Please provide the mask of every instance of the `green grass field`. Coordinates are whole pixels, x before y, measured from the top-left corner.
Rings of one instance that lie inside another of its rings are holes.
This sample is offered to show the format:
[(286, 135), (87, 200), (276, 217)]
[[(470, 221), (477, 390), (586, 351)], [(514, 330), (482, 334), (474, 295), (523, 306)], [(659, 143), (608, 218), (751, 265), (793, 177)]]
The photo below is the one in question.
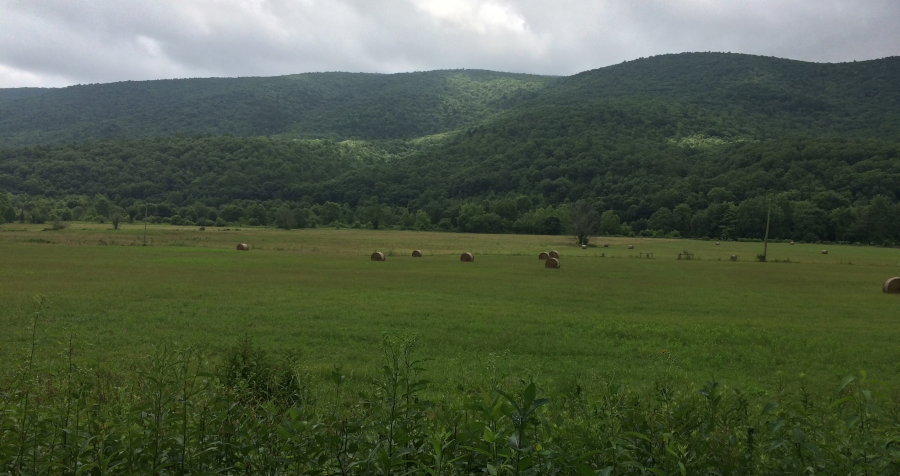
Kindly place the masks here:
[[(371, 373), (378, 363), (381, 334), (417, 333), (433, 381), (448, 384), (480, 380), (489, 376), (538, 379), (550, 388), (563, 388), (576, 382), (587, 387), (607, 377), (637, 386), (650, 382), (661, 372), (674, 372), (680, 381), (695, 385), (713, 377), (752, 391), (801, 374), (830, 389), (842, 376), (864, 369), (878, 379), (900, 383), (900, 297), (881, 293), (881, 282), (900, 273), (900, 250), (869, 247), (769, 243), (769, 259), (787, 262), (758, 263), (755, 259), (763, 244), (597, 237), (600, 246), (581, 250), (567, 237), (457, 234), (354, 230), (206, 229), (150, 226), (147, 247), (140, 246), (143, 228), (135, 224), (114, 232), (109, 225), (74, 224), (62, 232), (11, 224), (0, 227), (0, 361), (5, 372), (15, 367), (27, 354), (32, 295), (45, 295), (50, 306), (38, 322), (38, 355), (47, 366), (61, 358), (63, 342), (74, 333), (78, 358), (100, 368), (121, 366), (150, 352), (159, 343), (200, 345), (212, 358), (245, 335), (272, 352), (297, 352), (313, 374), (323, 377), (337, 364), (356, 377)], [(537, 253), (551, 249), (561, 252), (562, 270), (544, 269)], [(370, 262), (368, 255), (377, 250), (389, 254), (386, 262)], [(459, 252), (474, 251), (475, 263), (459, 263)], [(693, 261), (675, 259), (683, 249), (696, 253)], [(238, 242), (250, 243), (250, 253), (233, 250)], [(653, 259), (638, 258), (638, 252), (654, 251)], [(410, 258), (412, 249), (423, 250), (424, 258)]]

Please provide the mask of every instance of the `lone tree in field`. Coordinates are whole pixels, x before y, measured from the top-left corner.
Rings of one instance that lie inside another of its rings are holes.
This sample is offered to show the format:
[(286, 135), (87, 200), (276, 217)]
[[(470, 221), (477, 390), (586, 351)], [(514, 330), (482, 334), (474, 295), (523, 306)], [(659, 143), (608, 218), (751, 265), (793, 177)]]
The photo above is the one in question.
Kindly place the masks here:
[(600, 226), (600, 217), (589, 202), (583, 200), (577, 202), (570, 207), (570, 217), (572, 224), (575, 240), (578, 245), (587, 245), (590, 238), (599, 232)]
[(275, 218), (276, 225), (280, 228), (287, 230), (289, 230), (296, 227), (296, 218), (288, 206), (284, 206), (276, 211)]

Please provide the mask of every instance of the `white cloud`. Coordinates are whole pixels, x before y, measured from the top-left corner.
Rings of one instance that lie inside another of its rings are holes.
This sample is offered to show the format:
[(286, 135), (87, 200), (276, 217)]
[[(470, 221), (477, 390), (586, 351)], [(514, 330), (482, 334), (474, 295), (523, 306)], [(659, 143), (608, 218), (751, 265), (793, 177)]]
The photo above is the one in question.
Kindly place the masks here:
[(0, 65), (0, 87), (50, 87), (57, 86), (61, 84), (68, 84), (66, 78), (50, 77), (18, 69), (1, 64)]
[(413, 4), (419, 9), (437, 20), (481, 34), (498, 32), (498, 30), (519, 33), (526, 33), (528, 29), (527, 21), (510, 5), (490, 1), (468, 0), (412, 0)]
[(570, 74), (643, 56), (682, 51), (731, 51), (817, 61), (861, 60), (900, 54), (900, 31), (895, 24), (900, 15), (900, 3), (895, 0), (793, 0), (677, 0), (376, 0), (5, 0), (0, 3), (0, 86), (48, 85), (197, 76), (262, 76), (326, 70), (389, 72), (465, 67), (548, 74)]

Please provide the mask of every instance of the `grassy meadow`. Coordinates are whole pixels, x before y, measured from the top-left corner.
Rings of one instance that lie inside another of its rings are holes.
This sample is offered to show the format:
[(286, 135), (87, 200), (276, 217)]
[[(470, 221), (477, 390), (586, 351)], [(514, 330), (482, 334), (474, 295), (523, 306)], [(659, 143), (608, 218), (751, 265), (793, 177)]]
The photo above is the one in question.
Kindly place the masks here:
[[(564, 236), (487, 235), (334, 229), (290, 230), (149, 226), (146, 246), (142, 246), (142, 225), (124, 225), (116, 232), (108, 225), (76, 223), (62, 231), (45, 231), (46, 225), (0, 225), (0, 372), (12, 371), (28, 354), (33, 295), (45, 295), (49, 306), (38, 319), (38, 364), (59, 365), (66, 340), (74, 334), (76, 358), (98, 368), (114, 368), (138, 359), (160, 344), (198, 345), (212, 359), (246, 335), (273, 353), (295, 352), (314, 377), (324, 379), (336, 365), (352, 377), (364, 377), (377, 369), (382, 335), (417, 334), (421, 355), (429, 358), (429, 377), (440, 385), (482, 381), (489, 378), (534, 378), (550, 389), (589, 387), (608, 378), (641, 387), (664, 373), (695, 387), (714, 377), (750, 391), (803, 375), (829, 389), (844, 376), (866, 370), (871, 376), (893, 383), (900, 383), (900, 298), (882, 294), (881, 282), (900, 273), (900, 250), (870, 247), (771, 243), (768, 264), (755, 262), (762, 243), (616, 238), (595, 238), (599, 246), (582, 250)], [(554, 248), (561, 253), (562, 269), (545, 269), (537, 254)], [(387, 262), (371, 262), (368, 257), (374, 250), (387, 253)], [(459, 263), (459, 252), (474, 251), (475, 263)], [(693, 261), (675, 259), (684, 249), (695, 253)], [(251, 252), (235, 251), (238, 242), (250, 243)], [(409, 257), (413, 249), (423, 250), (424, 258)], [(653, 251), (653, 259), (640, 258), (638, 253)]]

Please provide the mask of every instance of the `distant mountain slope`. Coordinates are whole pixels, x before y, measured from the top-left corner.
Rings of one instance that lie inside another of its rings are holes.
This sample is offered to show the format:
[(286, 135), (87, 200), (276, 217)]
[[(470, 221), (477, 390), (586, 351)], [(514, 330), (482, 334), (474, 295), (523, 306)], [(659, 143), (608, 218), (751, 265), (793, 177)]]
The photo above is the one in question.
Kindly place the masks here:
[(591, 135), (603, 135), (604, 131), (628, 129), (628, 135), (655, 140), (680, 139), (697, 135), (727, 139), (755, 140), (788, 137), (845, 136), (900, 140), (900, 79), (900, 57), (846, 64), (820, 64), (746, 55), (702, 53), (667, 55), (633, 61), (562, 78), (540, 91), (533, 100), (486, 123), (477, 130), (492, 131), (502, 138), (517, 142), (533, 137)]
[(689, 53), (646, 58), (561, 78), (467, 70), (396, 74), (317, 73), (265, 78), (224, 78), (147, 81), (75, 86), (61, 89), (28, 89), (0, 90), (0, 147), (99, 139), (184, 135), (229, 134), (240, 136), (282, 135), (298, 138), (356, 139), (369, 140), (409, 139), (461, 129), (501, 128), (509, 141), (552, 130), (570, 135), (602, 127), (627, 128), (636, 136), (658, 139), (679, 138), (699, 135), (731, 139), (767, 139), (783, 137), (846, 136), (900, 141), (900, 57), (845, 64), (821, 64), (747, 55), (719, 53)]
[(0, 146), (12, 146), (70, 142), (88, 139), (130, 138), (174, 135), (231, 134), (241, 136), (254, 136), (284, 134), (302, 138), (358, 139), (406, 139), (445, 132), (476, 123), (498, 112), (521, 103), (523, 98), (553, 81), (550, 77), (471, 70), (460, 70), (386, 75), (378, 74), (322, 73), (263, 78), (220, 78), (147, 81), (75, 86), (27, 94), (19, 90), (0, 90), (0, 111)]
[(823, 135), (848, 134), (900, 140), (900, 57), (860, 62), (836, 64), (811, 63), (759, 56), (719, 53), (684, 53), (642, 59), (582, 73), (562, 79), (544, 91), (529, 107), (580, 108), (635, 103), (653, 104), (649, 126), (663, 135), (679, 133), (678, 122), (682, 123), (681, 134), (702, 133), (708, 135), (760, 139), (797, 135)]

